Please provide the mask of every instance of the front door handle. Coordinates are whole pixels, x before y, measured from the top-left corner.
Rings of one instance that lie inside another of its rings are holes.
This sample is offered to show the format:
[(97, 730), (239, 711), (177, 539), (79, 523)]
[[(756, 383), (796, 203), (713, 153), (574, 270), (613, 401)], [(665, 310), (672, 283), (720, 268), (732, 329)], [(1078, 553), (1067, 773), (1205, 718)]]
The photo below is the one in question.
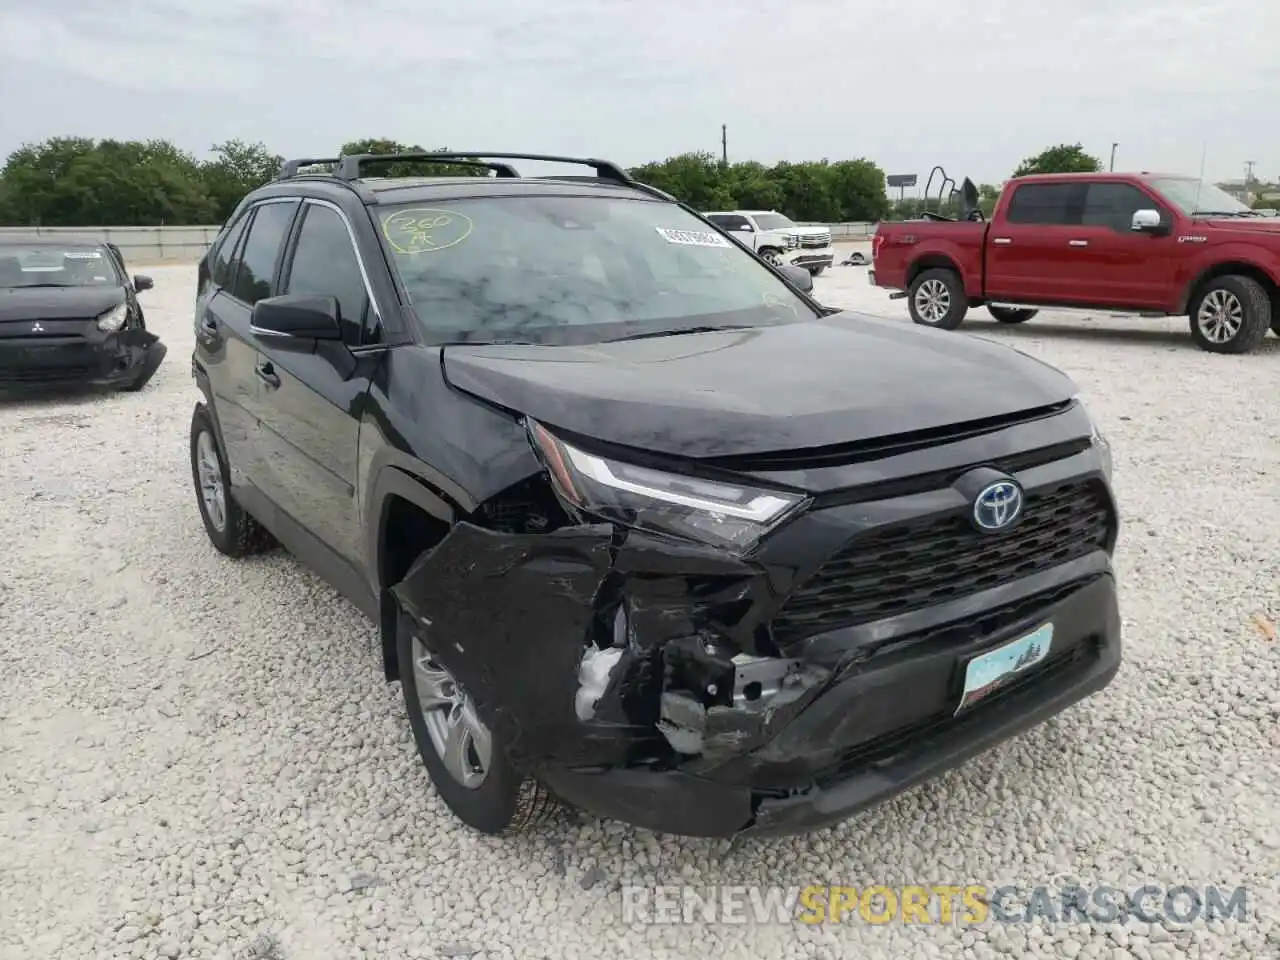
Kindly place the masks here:
[(1009, 238), (1005, 238), (1001, 237), (999, 238), (993, 238), (992, 243), (998, 245), (1008, 245), (1012, 243), (1012, 240)]
[(1088, 240), (1069, 240), (1069, 246), (1076, 247), (1088, 247)]
[(200, 330), (205, 336), (215, 337), (219, 335), (218, 326), (216, 320), (209, 316), (202, 316), (200, 322)]
[(273, 364), (268, 361), (262, 361), (255, 368), (256, 376), (272, 389), (278, 388), (281, 384), (281, 380), (278, 374), (274, 370)]

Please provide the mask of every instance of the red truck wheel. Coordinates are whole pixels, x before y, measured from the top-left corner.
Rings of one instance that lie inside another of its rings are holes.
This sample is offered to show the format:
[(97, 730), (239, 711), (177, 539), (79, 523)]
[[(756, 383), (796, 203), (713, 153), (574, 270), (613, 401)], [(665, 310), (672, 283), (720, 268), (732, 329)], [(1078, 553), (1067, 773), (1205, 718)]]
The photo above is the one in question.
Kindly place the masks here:
[(952, 330), (958, 327), (967, 313), (968, 303), (960, 277), (955, 271), (944, 268), (934, 268), (923, 271), (910, 285), (908, 300), (909, 312), (914, 323), (945, 330)]
[(1018, 324), (1031, 320), (1039, 311), (1032, 309), (1019, 309), (995, 306), (988, 306), (988, 311), (995, 320), (1004, 324)]
[(1243, 354), (1254, 350), (1261, 343), (1272, 323), (1272, 303), (1267, 291), (1256, 281), (1244, 275), (1223, 275), (1211, 279), (1193, 300), (1189, 313), (1191, 333), (1198, 346), (1207, 351), (1224, 354)]

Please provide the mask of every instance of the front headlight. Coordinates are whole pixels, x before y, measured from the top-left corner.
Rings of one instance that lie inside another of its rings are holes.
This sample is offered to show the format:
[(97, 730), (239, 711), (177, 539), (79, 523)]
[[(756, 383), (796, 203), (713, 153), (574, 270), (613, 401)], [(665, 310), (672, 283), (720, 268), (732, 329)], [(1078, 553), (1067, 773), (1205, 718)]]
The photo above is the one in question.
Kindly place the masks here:
[(527, 424), (533, 444), (550, 473), (559, 495), (578, 510), (618, 523), (730, 549), (735, 552), (746, 552), (804, 502), (805, 496), (787, 491), (770, 490), (673, 474), (597, 456), (567, 444), (531, 419)]
[(123, 326), (127, 318), (128, 308), (127, 303), (122, 303), (100, 316), (97, 321), (98, 328), (105, 332), (116, 332)]

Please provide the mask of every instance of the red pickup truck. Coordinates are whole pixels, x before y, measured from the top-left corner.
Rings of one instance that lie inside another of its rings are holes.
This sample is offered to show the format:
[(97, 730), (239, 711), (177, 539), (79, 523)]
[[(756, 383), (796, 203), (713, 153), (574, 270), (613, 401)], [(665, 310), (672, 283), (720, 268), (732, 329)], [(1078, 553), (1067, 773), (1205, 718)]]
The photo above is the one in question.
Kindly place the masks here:
[(928, 219), (881, 223), (874, 238), (871, 282), (907, 299), (914, 322), (947, 330), (958, 327), (970, 307), (985, 305), (997, 322), (1020, 323), (1033, 318), (1037, 307), (1088, 308), (1161, 316), (1188, 315), (1192, 336), (1202, 349), (1219, 353), (1245, 353), (1257, 348), (1270, 328), (1280, 335), (1280, 220), (1259, 216), (1219, 188), (1197, 179), (1164, 174), (1104, 174), (1029, 175), (1006, 182), (989, 223), (983, 221), (972, 184), (966, 180), (962, 216), (956, 220), (929, 215)]

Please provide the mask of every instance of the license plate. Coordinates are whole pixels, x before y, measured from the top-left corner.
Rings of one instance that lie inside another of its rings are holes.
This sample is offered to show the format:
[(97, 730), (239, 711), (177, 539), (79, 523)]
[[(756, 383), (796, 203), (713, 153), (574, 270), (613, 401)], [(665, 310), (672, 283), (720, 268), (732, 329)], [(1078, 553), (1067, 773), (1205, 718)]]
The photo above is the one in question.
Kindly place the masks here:
[(979, 700), (994, 692), (1012, 678), (1036, 666), (1047, 656), (1052, 644), (1054, 629), (1052, 623), (1046, 623), (1031, 633), (973, 659), (967, 663), (964, 686), (957, 714)]

